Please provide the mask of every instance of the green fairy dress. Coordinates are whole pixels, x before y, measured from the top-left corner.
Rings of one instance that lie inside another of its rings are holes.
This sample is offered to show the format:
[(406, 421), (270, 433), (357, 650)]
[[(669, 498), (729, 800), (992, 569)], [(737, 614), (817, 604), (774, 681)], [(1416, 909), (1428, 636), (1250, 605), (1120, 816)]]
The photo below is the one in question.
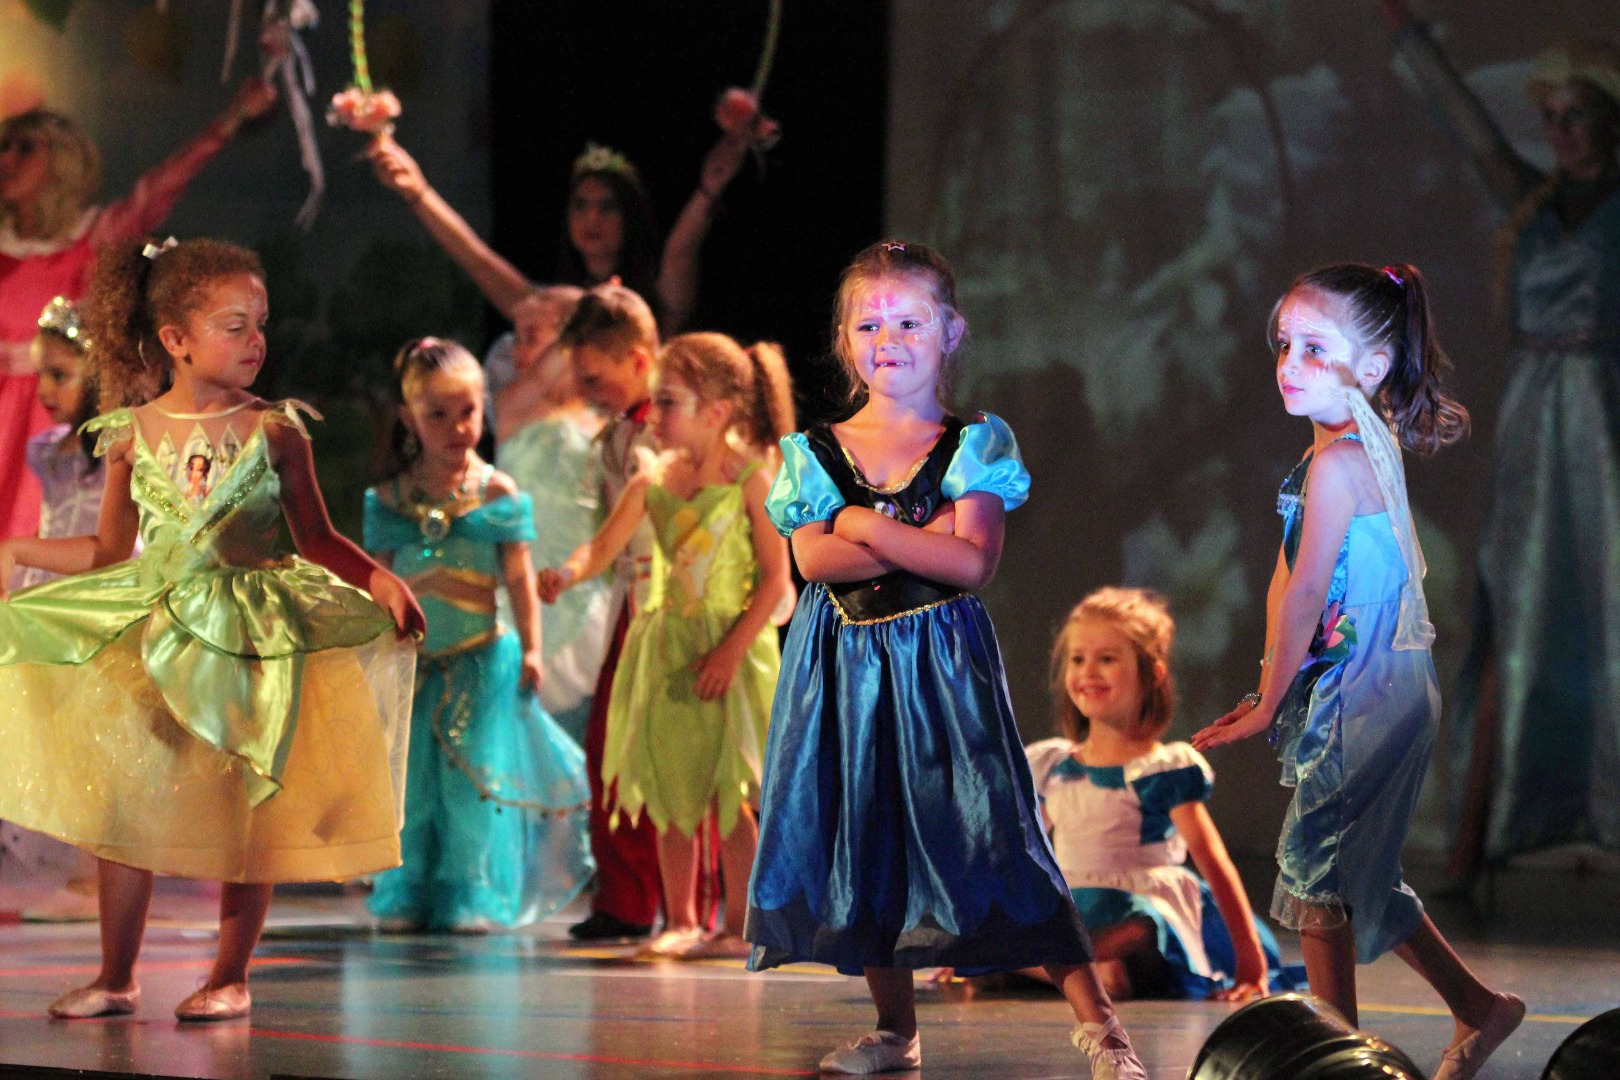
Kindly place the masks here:
[(718, 646), (749, 602), (759, 574), (742, 485), (752, 467), (733, 483), (707, 486), (683, 501), (655, 482), (646, 493), (647, 514), (656, 537), (649, 597), (629, 625), (610, 697), (602, 776), (609, 791), (617, 780), (615, 813), (648, 814), (660, 832), (672, 825), (692, 836), (711, 804), (718, 804), (721, 836), (730, 834), (741, 804), (757, 798), (767, 726), (781, 662), (776, 629), (768, 625), (751, 644), (727, 692), (713, 701), (697, 698), (693, 664)]
[(365, 593), (290, 551), (284, 539), (281, 487), (265, 432), (268, 425), (288, 425), (307, 438), (295, 401), (205, 415), (122, 409), (94, 419), (99, 455), (133, 440), (131, 494), (140, 511), (141, 554), (129, 561), (18, 592), (0, 606), (0, 815), (112, 861), (169, 874), (239, 882), (268, 882), (348, 878), (398, 865), (405, 750), (415, 652), (396, 638), (391, 618)]

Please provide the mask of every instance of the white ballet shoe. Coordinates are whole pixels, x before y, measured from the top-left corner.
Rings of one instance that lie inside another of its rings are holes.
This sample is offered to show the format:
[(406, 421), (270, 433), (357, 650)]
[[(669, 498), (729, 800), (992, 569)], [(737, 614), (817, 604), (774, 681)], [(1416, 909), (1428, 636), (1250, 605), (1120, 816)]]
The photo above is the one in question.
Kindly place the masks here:
[(826, 1055), (820, 1062), (820, 1070), (825, 1073), (862, 1075), (919, 1069), (921, 1064), (920, 1039), (916, 1034), (908, 1039), (890, 1031), (878, 1030), (862, 1036), (855, 1041)]
[(1526, 1011), (1525, 1003), (1513, 994), (1499, 994), (1479, 1028), (1445, 1051), (1431, 1080), (1470, 1080), (1490, 1056), (1522, 1022)]
[(1092, 1080), (1148, 1080), (1148, 1074), (1135, 1052), (1124, 1029), (1119, 1025), (1117, 1016), (1111, 1016), (1105, 1024), (1081, 1023), (1074, 1028), (1071, 1034), (1072, 1043), (1086, 1055), (1090, 1063)]

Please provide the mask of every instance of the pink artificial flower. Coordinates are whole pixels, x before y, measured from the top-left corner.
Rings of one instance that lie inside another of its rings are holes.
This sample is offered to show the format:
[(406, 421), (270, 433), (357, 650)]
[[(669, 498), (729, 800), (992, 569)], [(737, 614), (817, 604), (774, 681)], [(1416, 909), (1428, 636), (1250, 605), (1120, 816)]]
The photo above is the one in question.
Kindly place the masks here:
[(715, 120), (722, 131), (729, 135), (743, 135), (752, 143), (770, 146), (780, 137), (780, 125), (762, 113), (757, 97), (751, 92), (738, 87), (730, 87), (722, 93), (715, 106)]
[(401, 105), (392, 91), (384, 90), (368, 93), (352, 86), (333, 96), (328, 112), (328, 123), (344, 126), (358, 132), (373, 135), (381, 134), (391, 128), (392, 122), (401, 115)]

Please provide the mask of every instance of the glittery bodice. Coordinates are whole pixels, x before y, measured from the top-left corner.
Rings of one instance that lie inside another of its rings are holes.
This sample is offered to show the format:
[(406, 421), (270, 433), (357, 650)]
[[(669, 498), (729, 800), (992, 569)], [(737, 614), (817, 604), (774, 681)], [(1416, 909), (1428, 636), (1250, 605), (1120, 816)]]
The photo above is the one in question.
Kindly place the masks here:
[(497, 630), (497, 589), (500, 584), (500, 544), (533, 540), (534, 534), (530, 497), (522, 492), (485, 501), (482, 490), (470, 507), (448, 519), (442, 535), (435, 529), (424, 530), (419, 522), (386, 500), (375, 487), (365, 493), (364, 544), (371, 552), (392, 553), (394, 571), (412, 587), (427, 617), (428, 633), (421, 647), (424, 653), (440, 653), (483, 641)]
[[(134, 440), (131, 494), (140, 511), (140, 533), (144, 547), (140, 558), (145, 575), (171, 582), (203, 570), (228, 567), (255, 568), (278, 562), (291, 553), (282, 537), (281, 481), (272, 463), (265, 425), (288, 424), (303, 430), (297, 411), (310, 409), (298, 402), (282, 402), (263, 412), (247, 437), (232, 447), (233, 455), (203, 493), (190, 495), (180, 487), (130, 409), (118, 410), (96, 418), (87, 426), (100, 432), (98, 453), (127, 438)], [(159, 439), (160, 449), (169, 440)]]
[(752, 532), (742, 493), (742, 482), (755, 466), (750, 466), (736, 482), (707, 486), (684, 501), (657, 484), (648, 489), (647, 508), (656, 542), (647, 610), (668, 606), (676, 615), (691, 616), (706, 611), (733, 615), (745, 608), (757, 581), (758, 568), (754, 553)]

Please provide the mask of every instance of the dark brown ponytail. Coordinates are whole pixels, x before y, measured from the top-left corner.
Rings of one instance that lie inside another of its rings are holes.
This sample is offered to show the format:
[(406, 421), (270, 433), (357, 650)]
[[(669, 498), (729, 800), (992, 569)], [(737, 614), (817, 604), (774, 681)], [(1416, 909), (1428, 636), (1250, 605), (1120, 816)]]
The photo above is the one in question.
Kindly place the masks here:
[[(1354, 262), (1323, 266), (1303, 274), (1292, 283), (1283, 298), (1303, 289), (1323, 294), (1342, 303), (1346, 336), (1362, 347), (1386, 351), (1390, 366), (1373, 399), (1381, 412), (1393, 423), (1402, 446), (1423, 457), (1468, 436), (1471, 421), (1467, 409), (1445, 391), (1444, 381), (1452, 366), (1437, 338), (1423, 274), (1411, 263), (1378, 267)], [(1281, 307), (1280, 301), (1271, 318), (1270, 340), (1276, 342), (1276, 320)]]

